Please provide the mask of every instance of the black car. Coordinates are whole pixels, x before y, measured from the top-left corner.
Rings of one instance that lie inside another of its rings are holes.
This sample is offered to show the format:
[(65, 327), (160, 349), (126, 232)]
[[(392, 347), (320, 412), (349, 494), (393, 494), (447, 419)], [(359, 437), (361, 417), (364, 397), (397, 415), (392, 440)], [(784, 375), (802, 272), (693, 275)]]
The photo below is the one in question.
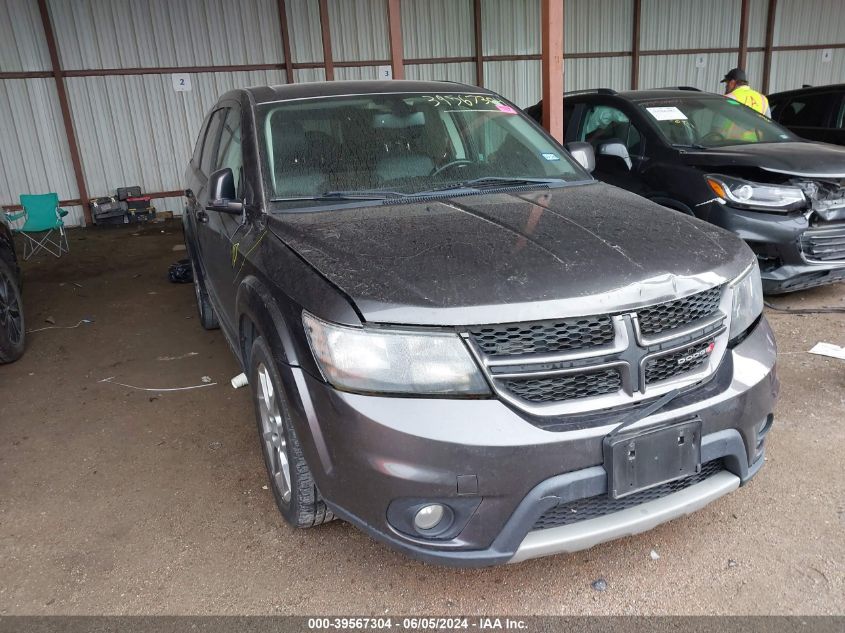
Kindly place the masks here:
[(21, 294), (21, 276), (15, 252), (12, 232), (4, 214), (0, 211), (0, 364), (7, 363), (17, 360), (23, 353), (25, 344), (25, 328)]
[[(286, 521), (307, 528), (338, 516), (404, 552), (432, 561), (461, 565), (495, 564), (577, 549), (641, 531), (694, 510), (748, 481), (761, 467), (778, 386), (774, 337), (762, 313), (762, 291), (756, 257), (735, 235), (594, 180), (542, 129), (495, 92), (448, 82), (364, 81), (303, 84), (237, 90), (222, 96), (203, 126), (186, 176), (188, 203), (182, 218), (203, 326), (220, 327), (248, 377), (271, 490)], [(588, 164), (592, 148), (574, 147)]]
[(845, 84), (810, 87), (777, 93), (769, 96), (769, 100), (773, 119), (803, 138), (821, 142), (845, 145)]
[[(845, 279), (845, 149), (804, 140), (764, 116), (723, 96), (690, 89), (673, 89), (620, 92), (603, 89), (565, 95), (563, 103), (566, 141), (587, 141), (596, 152), (595, 177), (638, 194), (673, 209), (704, 219), (738, 234), (750, 245), (759, 259), (765, 292), (776, 294), (820, 285)], [(538, 121), (542, 112), (542, 102), (527, 110)]]

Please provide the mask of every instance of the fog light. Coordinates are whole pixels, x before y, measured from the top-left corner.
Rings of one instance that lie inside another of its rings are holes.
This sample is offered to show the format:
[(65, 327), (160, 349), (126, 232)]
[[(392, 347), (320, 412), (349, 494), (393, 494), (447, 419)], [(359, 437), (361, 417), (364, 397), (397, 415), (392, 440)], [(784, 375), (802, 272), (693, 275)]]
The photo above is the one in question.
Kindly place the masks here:
[(414, 517), (414, 524), (417, 529), (424, 531), (431, 530), (437, 527), (444, 517), (444, 506), (440, 504), (430, 504), (419, 509)]

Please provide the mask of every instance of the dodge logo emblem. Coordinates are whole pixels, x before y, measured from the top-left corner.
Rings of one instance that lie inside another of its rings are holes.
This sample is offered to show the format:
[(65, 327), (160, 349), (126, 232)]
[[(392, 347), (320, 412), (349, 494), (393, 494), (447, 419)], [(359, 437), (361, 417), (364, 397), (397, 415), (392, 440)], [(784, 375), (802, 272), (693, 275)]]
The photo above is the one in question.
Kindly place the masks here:
[(707, 347), (686, 355), (680, 357), (677, 361), (677, 365), (683, 365), (697, 360), (710, 355), (715, 347), (715, 343), (711, 341)]

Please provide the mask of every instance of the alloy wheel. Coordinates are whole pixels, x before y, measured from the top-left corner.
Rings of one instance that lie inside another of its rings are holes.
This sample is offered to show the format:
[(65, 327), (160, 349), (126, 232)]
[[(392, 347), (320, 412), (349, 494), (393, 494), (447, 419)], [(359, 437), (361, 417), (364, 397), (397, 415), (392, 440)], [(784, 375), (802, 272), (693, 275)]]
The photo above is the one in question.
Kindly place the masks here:
[(275, 484), (280, 495), (285, 503), (289, 503), (291, 498), (291, 480), (285, 433), (277, 395), (269, 372), (264, 363), (260, 363), (257, 368), (258, 384), (258, 402), (262, 436), (263, 443), (271, 478)]

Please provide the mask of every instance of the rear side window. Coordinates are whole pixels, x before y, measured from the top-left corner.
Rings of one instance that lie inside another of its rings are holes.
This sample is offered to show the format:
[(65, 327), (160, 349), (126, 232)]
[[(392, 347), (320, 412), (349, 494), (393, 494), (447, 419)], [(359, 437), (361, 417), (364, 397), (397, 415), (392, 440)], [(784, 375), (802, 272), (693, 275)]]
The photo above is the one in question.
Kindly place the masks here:
[(213, 171), (216, 163), (218, 141), (227, 110), (225, 109), (219, 109), (212, 114), (205, 137), (200, 163), (201, 171), (207, 176)]
[(835, 101), (831, 93), (825, 94), (815, 94), (792, 98), (786, 105), (779, 108), (779, 123), (788, 126), (813, 127), (827, 127), (829, 123), (829, 114)]

